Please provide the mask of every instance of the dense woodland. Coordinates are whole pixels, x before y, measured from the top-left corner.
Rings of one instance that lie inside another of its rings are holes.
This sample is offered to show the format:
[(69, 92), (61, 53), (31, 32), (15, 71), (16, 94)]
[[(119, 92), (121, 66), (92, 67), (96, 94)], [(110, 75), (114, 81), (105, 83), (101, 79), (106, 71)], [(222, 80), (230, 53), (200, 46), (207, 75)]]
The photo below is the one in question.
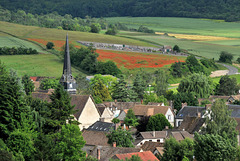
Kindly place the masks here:
[(115, 0), (75, 0), (67, 1), (61, 0), (57, 1), (53, 0), (52, 1), (42, 0), (19, 0), (17, 1), (1, 0), (0, 5), (9, 10), (14, 11), (21, 9), (28, 13), (37, 14), (45, 14), (55, 12), (55, 11), (62, 15), (70, 14), (74, 17), (84, 17), (87, 15), (93, 17), (106, 17), (125, 16), (144, 17), (148, 16), (151, 17), (181, 17), (204, 18), (219, 19), (223, 19), (227, 21), (236, 21), (240, 20), (239, 10), (240, 8), (240, 1), (236, 0), (214, 0), (210, 1), (206, 0), (161, 0), (163, 1), (150, 0), (146, 1), (142, 0), (121, 0), (123, 1)]

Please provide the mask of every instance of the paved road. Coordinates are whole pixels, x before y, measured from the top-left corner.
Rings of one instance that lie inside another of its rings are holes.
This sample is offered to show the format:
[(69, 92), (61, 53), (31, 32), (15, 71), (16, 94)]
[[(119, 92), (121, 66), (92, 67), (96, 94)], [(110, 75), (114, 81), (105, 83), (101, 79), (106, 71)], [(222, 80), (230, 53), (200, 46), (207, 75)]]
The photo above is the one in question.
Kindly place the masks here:
[(224, 67), (228, 68), (229, 72), (228, 71), (227, 75), (231, 75), (238, 74), (238, 69), (232, 66), (220, 63), (222, 64), (220, 65), (226, 66)]

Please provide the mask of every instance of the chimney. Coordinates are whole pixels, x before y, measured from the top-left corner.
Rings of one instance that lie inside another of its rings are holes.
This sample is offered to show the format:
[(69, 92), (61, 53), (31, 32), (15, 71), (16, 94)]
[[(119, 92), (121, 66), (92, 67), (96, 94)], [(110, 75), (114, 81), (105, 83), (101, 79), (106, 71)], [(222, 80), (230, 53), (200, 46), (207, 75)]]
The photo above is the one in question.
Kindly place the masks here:
[(100, 160), (101, 159), (100, 152), (100, 147), (98, 147), (97, 150), (97, 159)]
[(104, 122), (105, 118), (100, 118), (100, 121), (103, 122)]
[(201, 118), (201, 112), (198, 112), (197, 115), (198, 118)]
[(141, 99), (141, 104), (143, 104), (143, 99)]
[(188, 105), (187, 104), (187, 103), (182, 103), (182, 108)]
[(153, 137), (155, 137), (155, 131), (152, 132)]
[(170, 128), (167, 126), (165, 126), (165, 129), (168, 130)]
[(117, 103), (117, 99), (115, 99), (115, 103)]
[(116, 147), (116, 142), (113, 142), (113, 145), (111, 146)]

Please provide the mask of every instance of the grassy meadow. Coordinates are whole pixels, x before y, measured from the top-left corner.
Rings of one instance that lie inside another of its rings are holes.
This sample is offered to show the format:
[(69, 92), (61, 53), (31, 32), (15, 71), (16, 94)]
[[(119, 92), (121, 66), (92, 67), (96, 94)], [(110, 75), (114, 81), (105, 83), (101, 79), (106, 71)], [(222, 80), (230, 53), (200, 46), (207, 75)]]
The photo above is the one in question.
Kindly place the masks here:
[[(63, 63), (57, 56), (50, 54), (40, 54), (36, 55), (16, 55), (0, 56), (0, 60), (8, 69), (12, 69), (16, 70), (19, 75), (22, 76), (26, 74), (30, 76), (46, 76), (60, 78), (62, 74), (63, 64)], [(75, 76), (79, 74), (83, 74), (81, 72), (73, 68), (72, 69), (73, 75)]]

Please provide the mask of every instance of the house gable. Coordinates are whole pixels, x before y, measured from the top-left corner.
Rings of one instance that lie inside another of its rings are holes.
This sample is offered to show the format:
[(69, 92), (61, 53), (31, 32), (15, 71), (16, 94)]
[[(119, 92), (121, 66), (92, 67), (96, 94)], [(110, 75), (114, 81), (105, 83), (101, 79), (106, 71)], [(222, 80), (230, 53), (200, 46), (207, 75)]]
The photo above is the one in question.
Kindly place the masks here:
[(100, 116), (98, 109), (96, 107), (95, 103), (93, 101), (92, 97), (89, 97), (86, 102), (86, 103), (83, 108), (80, 115), (79, 116), (78, 120), (81, 124), (79, 126), (81, 130), (84, 128), (88, 128), (90, 125), (99, 120)]

